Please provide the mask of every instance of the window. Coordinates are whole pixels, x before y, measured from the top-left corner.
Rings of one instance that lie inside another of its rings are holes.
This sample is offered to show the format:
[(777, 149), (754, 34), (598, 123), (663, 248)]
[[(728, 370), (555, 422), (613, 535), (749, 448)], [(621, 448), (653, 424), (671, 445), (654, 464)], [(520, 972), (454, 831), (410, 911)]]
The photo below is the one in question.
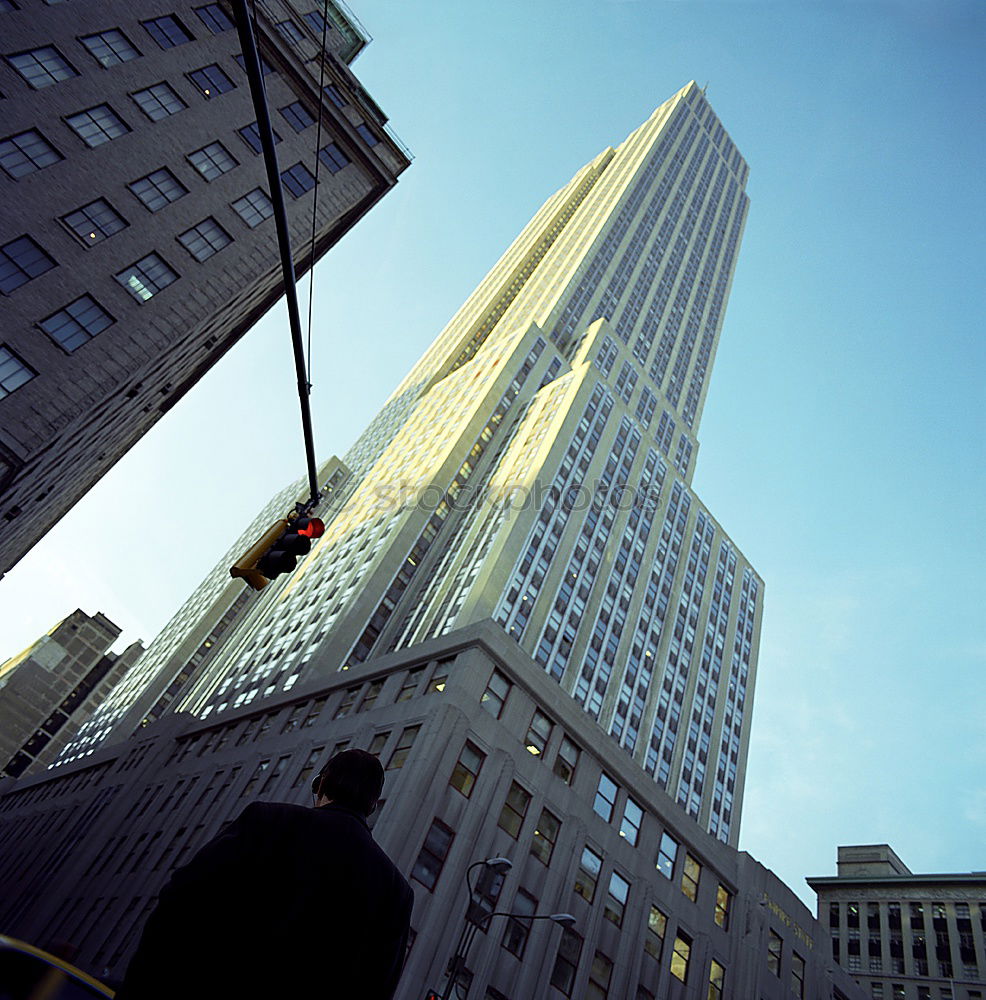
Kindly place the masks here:
[(670, 880), (673, 876), (673, 870), (679, 845), (667, 832), (663, 832), (662, 838), (655, 866), (660, 873)]
[(611, 876), (607, 896), (604, 905), (604, 917), (620, 928), (627, 902), (630, 884), (624, 877), (614, 870)]
[(323, 87), (323, 92), (336, 107), (341, 108), (346, 106), (347, 102), (335, 84), (329, 84)]
[(581, 936), (570, 927), (564, 927), (555, 961), (550, 978), (550, 984), (565, 994), (565, 996), (570, 996), (579, 962), (583, 940)]
[(365, 123), (360, 123), (356, 125), (356, 131), (367, 143), (371, 147), (379, 143), (379, 139), (369, 128)]
[(128, 133), (130, 129), (107, 104), (103, 104), (66, 117), (66, 122), (87, 145), (92, 148)]
[(86, 294), (40, 322), (38, 326), (67, 352), (72, 352), (112, 324), (114, 320), (92, 297)]
[(499, 719), (511, 686), (508, 680), (499, 671), (494, 670), (489, 682), (481, 698), (481, 704), (493, 717)]
[[(239, 135), (248, 146), (252, 149), (254, 153), (259, 155), (262, 151), (262, 146), (259, 134), (258, 126), (256, 122), (237, 130)], [(275, 144), (280, 143), (282, 140), (278, 133), (272, 129)]]
[(319, 152), (319, 157), (322, 163), (329, 169), (330, 173), (337, 173), (351, 162), (347, 156), (340, 149), (336, 143), (332, 142), (321, 148)]
[(612, 818), (615, 801), (618, 791), (618, 786), (604, 771), (600, 777), (593, 805), (593, 811), (608, 823)]
[(313, 116), (301, 101), (297, 101), (289, 105), (280, 109), (281, 114), (296, 132), (301, 132), (313, 124), (315, 120)]
[(512, 913), (520, 916), (511, 915), (508, 919), (501, 946), (518, 958), (522, 959), (529, 933), (530, 927), (529, 921), (523, 921), (524, 917), (534, 916), (537, 905), (537, 899), (520, 888), (514, 898), (511, 908)]
[(214, 218), (209, 217), (190, 229), (179, 235), (177, 239), (196, 261), (203, 262), (230, 244), (233, 240), (229, 235), (217, 222)]
[(425, 693), (442, 693), (447, 683), (448, 677), (448, 672), (439, 665), (429, 682)]
[(391, 734), (389, 730), (374, 735), (368, 748), (369, 753), (379, 758), (379, 757)]
[(449, 784), (467, 798), (471, 796), (472, 789), (486, 756), (476, 747), (472, 743), (467, 741), (464, 746), (450, 779)]
[(417, 689), (424, 668), (420, 667), (409, 670), (403, 681), (402, 686), (396, 700), (398, 702), (411, 699), (414, 695)]
[(563, 736), (552, 772), (567, 784), (571, 786), (580, 753), (579, 749), (568, 737)]
[(295, 731), (300, 727), (301, 719), (305, 710), (305, 705), (301, 704), (295, 706), (291, 711), (281, 730), (282, 735), (286, 733)]
[(239, 163), (232, 156), (222, 143), (217, 141), (189, 154), (187, 158), (206, 181), (211, 181), (236, 167)]
[(212, 98), (236, 88), (233, 82), (217, 64), (211, 64), (186, 74), (191, 81), (206, 98)]
[(271, 762), (269, 758), (260, 761), (256, 769), (244, 788), (242, 793), (242, 797), (246, 797), (251, 794), (259, 782), (264, 773), (268, 770)]
[(250, 228), (254, 228), (273, 215), (273, 210), (271, 200), (261, 188), (257, 188), (232, 203), (233, 208)]
[(720, 963), (713, 959), (710, 968), (709, 989), (708, 991), (707, 1000), (722, 1000), (724, 992), (725, 969)]
[(342, 699), (333, 717), (335, 719), (342, 718), (350, 714), (360, 689), (361, 685), (355, 685), (346, 689)]
[(36, 373), (23, 362), (7, 347), (0, 345), (0, 399), (4, 398), (36, 375)]
[(411, 877), (416, 879), (430, 891), (434, 888), (440, 875), (454, 836), (454, 831), (439, 819), (435, 818), (430, 828), (418, 857), (411, 871)]
[(39, 48), (11, 55), (7, 57), (13, 67), (33, 89), (42, 89), (63, 80), (77, 76), (78, 72), (73, 68), (54, 46), (45, 46)]
[(196, 14), (212, 34), (218, 34), (236, 27), (218, 3), (210, 3), (194, 9)]
[(181, 45), (193, 40), (193, 37), (173, 15), (168, 15), (141, 22), (144, 28), (161, 49), (166, 49)]
[(533, 755), (543, 754), (553, 727), (552, 721), (538, 709), (535, 709), (526, 739), (526, 749)]
[(405, 763), (415, 739), (420, 729), (420, 725), (414, 725), (404, 729), (392, 753), (389, 761), (387, 765), (387, 769), (399, 769), (403, 767)]
[[(261, 55), (259, 58), (260, 63), (261, 75), (266, 76), (275, 73), (273, 66)], [(245, 61), (243, 55), (238, 53), (233, 57), (241, 69), (246, 73)]]
[(611, 960), (600, 951), (596, 951), (589, 972), (589, 977), (585, 996), (591, 1000), (606, 1000), (611, 979), (613, 964)]
[(292, 788), (297, 788), (307, 785), (312, 774), (315, 770), (319, 760), (325, 749), (324, 745), (312, 749), (309, 754), (302, 768), (293, 783)]
[(281, 173), (282, 184), (296, 199), (315, 186), (315, 179), (312, 174), (300, 161)]
[(683, 983), (687, 982), (688, 967), (692, 942), (691, 938), (679, 931), (675, 938), (671, 960), (671, 974), (677, 978)]
[(586, 844), (583, 851), (576, 877), (574, 891), (581, 896), (588, 902), (592, 903), (594, 897), (596, 884), (601, 870), (602, 858)]
[(549, 866), (560, 828), (560, 820), (547, 809), (543, 809), (536, 828), (533, 835), (530, 852), (544, 864)]
[(33, 129), (13, 135), (0, 141), (0, 165), (11, 177), (16, 179), (51, 165), (63, 159), (62, 155), (50, 145), (41, 133)]
[(632, 846), (636, 846), (638, 842), (643, 815), (643, 809), (633, 800), (628, 798), (625, 805), (623, 817), (619, 832)]
[(803, 958), (793, 951), (791, 963), (791, 988), (795, 996), (799, 1000), (803, 1000), (804, 996), (805, 963)]
[(702, 868), (700, 863), (686, 852), (683, 868), (681, 885), (681, 889), (684, 895), (695, 903), (697, 901), (698, 887)]
[(304, 36), (299, 27), (290, 18), (276, 23), (276, 28), (283, 38), (289, 43), (299, 43), (304, 40)]
[(516, 782), (512, 782), (497, 824), (508, 833), (513, 839), (517, 839), (532, 796)]
[(780, 977), (780, 971), (782, 947), (782, 940), (772, 929), (769, 933), (767, 962), (768, 968), (775, 976)]
[(18, 287), (54, 268), (56, 263), (30, 236), (24, 235), (0, 247), (0, 293), (9, 294)]
[(656, 905), (651, 905), (648, 917), (648, 928), (644, 943), (645, 952), (659, 962), (662, 955), (667, 923), (667, 916)]
[(111, 29), (80, 38), (80, 41), (101, 66), (106, 68), (138, 58), (140, 53), (119, 29)]
[(720, 883), (717, 888), (715, 907), (715, 923), (724, 930), (728, 930), (729, 922), (729, 913), (731, 901), (731, 893)]
[(126, 228), (128, 224), (105, 199), (100, 198), (64, 216), (62, 220), (65, 224), (86, 246), (93, 245)]
[(130, 95), (137, 105), (151, 121), (159, 121), (188, 107), (180, 96), (165, 81), (144, 89)]
[(188, 191), (167, 168), (161, 168), (129, 185), (130, 190), (145, 206), (150, 212), (155, 212), (185, 195)]
[(372, 709), (379, 695), (384, 683), (381, 679), (369, 684), (357, 710), (359, 713)]
[(331, 30), (321, 12), (317, 11), (312, 11), (302, 15), (303, 19), (313, 31), (320, 35), (327, 30)]
[(144, 302), (177, 280), (178, 276), (157, 253), (151, 253), (115, 275), (116, 280), (139, 302)]

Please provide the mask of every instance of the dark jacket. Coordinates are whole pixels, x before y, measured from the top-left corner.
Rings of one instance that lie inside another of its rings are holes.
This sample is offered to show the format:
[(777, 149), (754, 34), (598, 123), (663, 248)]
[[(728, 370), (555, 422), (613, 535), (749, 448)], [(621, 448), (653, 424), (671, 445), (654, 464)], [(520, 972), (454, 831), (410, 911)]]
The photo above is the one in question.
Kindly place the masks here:
[(335, 803), (315, 809), (279, 803), (254, 803), (171, 877), (149, 919), (117, 998), (123, 1000), (270, 998), (310, 997), (370, 1000), (390, 1000), (400, 978), (414, 897), (406, 880), (373, 840), (362, 815)]

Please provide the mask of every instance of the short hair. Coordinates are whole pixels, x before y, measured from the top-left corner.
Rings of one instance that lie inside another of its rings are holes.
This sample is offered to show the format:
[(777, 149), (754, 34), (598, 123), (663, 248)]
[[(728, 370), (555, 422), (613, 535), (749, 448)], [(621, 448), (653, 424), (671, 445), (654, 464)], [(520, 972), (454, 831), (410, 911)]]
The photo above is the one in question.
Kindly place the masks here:
[(313, 784), (317, 794), (322, 795), (336, 803), (355, 809), (367, 817), (372, 812), (382, 790), (384, 782), (384, 770), (378, 758), (365, 750), (350, 749), (337, 754), (328, 761), (319, 772)]

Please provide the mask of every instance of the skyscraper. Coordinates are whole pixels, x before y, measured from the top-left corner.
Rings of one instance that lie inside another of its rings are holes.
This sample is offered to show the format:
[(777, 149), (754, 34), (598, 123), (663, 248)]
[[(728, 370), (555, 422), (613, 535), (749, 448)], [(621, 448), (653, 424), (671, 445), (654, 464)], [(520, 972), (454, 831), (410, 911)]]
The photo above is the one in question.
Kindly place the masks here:
[[(492, 618), (596, 723), (698, 822), (724, 842), (737, 842), (763, 595), (762, 581), (691, 490), (697, 434), (746, 213), (746, 165), (694, 81), (667, 101), (617, 148), (605, 150), (548, 199), (391, 397), (335, 471), (338, 487), (324, 506), (327, 533), (294, 575), (245, 609), (223, 644), (176, 698), (173, 706), (207, 720), (479, 621)], [(151, 683), (163, 688), (152, 649), (125, 681), (127, 694), (91, 721), (64, 759), (88, 753), (103, 740), (128, 735), (115, 722)], [(204, 635), (212, 613), (203, 601), (181, 612)]]
[[(121, 456), (197, 382), (279, 297), (283, 289), (271, 204), (254, 112), (234, 26), (222, 4), (139, 0), (123, 9), (105, 2), (80, 4), (6, 0), (0, 6), (4, 124), (0, 139), (0, 195), (5, 206), (0, 245), (0, 286), (5, 320), (0, 338), (0, 575), (10, 568)], [(263, 0), (253, 8), (297, 268), (302, 272), (325, 253), (394, 185), (410, 158), (386, 126), (386, 117), (348, 67), (368, 41), (357, 20), (336, 0)]]

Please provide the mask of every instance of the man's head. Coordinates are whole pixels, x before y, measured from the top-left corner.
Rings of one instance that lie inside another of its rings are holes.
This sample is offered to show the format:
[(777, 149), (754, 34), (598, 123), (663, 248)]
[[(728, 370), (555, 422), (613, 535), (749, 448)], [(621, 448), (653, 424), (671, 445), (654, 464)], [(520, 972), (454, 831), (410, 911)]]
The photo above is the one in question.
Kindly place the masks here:
[(363, 750), (351, 749), (337, 754), (326, 763), (312, 782), (312, 790), (316, 797), (316, 804), (320, 805), (331, 802), (349, 807), (367, 816), (372, 812), (383, 788), (384, 771), (377, 757)]

